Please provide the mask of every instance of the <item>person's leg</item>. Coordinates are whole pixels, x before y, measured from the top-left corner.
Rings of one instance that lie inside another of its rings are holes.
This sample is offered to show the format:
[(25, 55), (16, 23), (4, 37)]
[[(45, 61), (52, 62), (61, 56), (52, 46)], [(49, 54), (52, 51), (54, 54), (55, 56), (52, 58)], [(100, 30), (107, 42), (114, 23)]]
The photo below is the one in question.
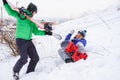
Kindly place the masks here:
[(71, 57), (67, 55), (67, 52), (66, 54), (63, 48), (58, 51), (58, 52), (60, 56), (64, 61), (69, 58)]
[(19, 73), (24, 64), (27, 63), (28, 56), (27, 52), (27, 48), (28, 46), (27, 41), (20, 39), (16, 39), (16, 42), (18, 49), (20, 57), (19, 60), (18, 60), (13, 68), (13, 77), (15, 80), (19, 80)]
[(20, 56), (19, 60), (18, 60), (13, 68), (13, 72), (16, 73), (16, 72), (19, 73), (24, 64), (28, 63), (27, 62), (28, 57), (27, 50), (28, 45), (26, 41), (21, 39), (16, 39), (16, 42), (19, 53)]
[(69, 43), (69, 42), (70, 41), (66, 40), (62, 42), (61, 43), (61, 48), (65, 48)]
[(39, 58), (39, 57), (35, 47), (33, 43), (32, 42), (31, 40), (30, 45), (28, 49), (28, 54), (31, 60), (30, 60), (27, 70), (27, 72), (25, 73), (34, 72), (37, 62), (38, 64)]

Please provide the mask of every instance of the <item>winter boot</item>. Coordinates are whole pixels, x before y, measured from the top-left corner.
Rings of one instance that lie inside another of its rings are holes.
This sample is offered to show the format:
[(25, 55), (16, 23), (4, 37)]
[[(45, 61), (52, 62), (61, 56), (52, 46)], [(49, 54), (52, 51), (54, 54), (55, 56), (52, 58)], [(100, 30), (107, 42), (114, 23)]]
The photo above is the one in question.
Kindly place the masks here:
[(14, 80), (19, 80), (19, 73), (15, 72), (14, 71), (13, 76)]
[(66, 63), (74, 62), (71, 58), (68, 58), (66, 59), (65, 60)]
[(86, 60), (88, 56), (85, 52), (83, 55), (83, 59)]

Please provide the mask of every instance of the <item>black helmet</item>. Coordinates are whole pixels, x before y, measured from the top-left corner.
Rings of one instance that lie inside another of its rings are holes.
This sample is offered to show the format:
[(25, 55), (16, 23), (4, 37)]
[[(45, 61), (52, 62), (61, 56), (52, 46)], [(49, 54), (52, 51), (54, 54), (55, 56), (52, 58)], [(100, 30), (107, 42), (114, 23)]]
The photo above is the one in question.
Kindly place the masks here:
[(37, 12), (37, 6), (32, 3), (30, 3), (27, 8), (27, 10), (33, 13), (34, 11)]

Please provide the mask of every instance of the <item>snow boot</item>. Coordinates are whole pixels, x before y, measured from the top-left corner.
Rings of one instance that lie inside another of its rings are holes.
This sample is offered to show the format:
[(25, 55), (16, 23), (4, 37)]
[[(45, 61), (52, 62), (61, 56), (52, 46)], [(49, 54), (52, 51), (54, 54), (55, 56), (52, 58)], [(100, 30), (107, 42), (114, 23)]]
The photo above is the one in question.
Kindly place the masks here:
[(86, 60), (88, 56), (85, 52), (83, 55), (83, 59)]
[(66, 63), (74, 62), (71, 58), (68, 58), (66, 59), (65, 60)]
[(15, 72), (14, 74), (13, 72), (13, 76), (14, 80), (19, 80), (19, 73)]

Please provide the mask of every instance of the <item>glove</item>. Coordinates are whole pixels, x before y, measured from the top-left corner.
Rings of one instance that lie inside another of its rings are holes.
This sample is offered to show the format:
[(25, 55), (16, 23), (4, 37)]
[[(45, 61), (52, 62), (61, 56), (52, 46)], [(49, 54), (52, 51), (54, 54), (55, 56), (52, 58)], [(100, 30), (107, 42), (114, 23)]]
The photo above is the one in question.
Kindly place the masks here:
[(3, 4), (7, 4), (9, 3), (5, 0), (3, 0)]
[(45, 31), (45, 35), (51, 35), (54, 34), (50, 31)]
[(23, 7), (19, 8), (18, 8), (20, 13), (24, 15), (25, 13), (27, 15), (26, 9)]
[(70, 33), (70, 34), (74, 34), (75, 30), (71, 30)]

